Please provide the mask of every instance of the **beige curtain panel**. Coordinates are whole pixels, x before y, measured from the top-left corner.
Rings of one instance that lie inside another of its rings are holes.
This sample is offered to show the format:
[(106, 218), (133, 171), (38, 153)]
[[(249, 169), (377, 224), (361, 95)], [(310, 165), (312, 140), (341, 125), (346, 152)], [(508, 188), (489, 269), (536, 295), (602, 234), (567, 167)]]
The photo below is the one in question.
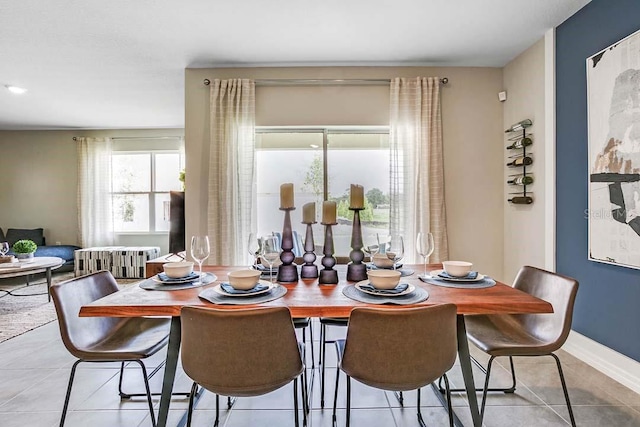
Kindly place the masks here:
[(207, 233), (210, 239), (211, 251), (208, 263), (219, 265), (241, 265), (246, 263), (248, 255), (246, 247), (249, 234), (256, 224), (255, 214), (257, 201), (256, 189), (254, 180), (255, 146), (255, 84), (253, 80), (244, 79), (222, 80), (215, 79), (210, 83), (210, 147), (208, 197)]
[(444, 175), (442, 130), (439, 77), (416, 78), (396, 78), (391, 80), (390, 94), (391, 202), (391, 233), (403, 235), (405, 242), (405, 262), (414, 262), (419, 260), (416, 251), (416, 237), (418, 232), (433, 232), (435, 249), (428, 261), (439, 262), (448, 259), (448, 242), (444, 193)]

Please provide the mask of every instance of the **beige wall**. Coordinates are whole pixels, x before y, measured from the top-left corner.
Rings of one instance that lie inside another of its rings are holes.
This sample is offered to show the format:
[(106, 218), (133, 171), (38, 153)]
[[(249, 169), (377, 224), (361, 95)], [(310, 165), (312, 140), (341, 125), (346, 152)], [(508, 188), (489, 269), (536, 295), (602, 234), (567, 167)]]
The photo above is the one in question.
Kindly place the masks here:
[[(0, 131), (0, 226), (4, 231), (8, 228), (44, 228), (47, 244), (78, 244), (77, 203), (77, 166), (76, 143), (71, 139), (75, 136), (101, 137), (170, 136), (183, 136), (183, 129), (162, 129), (160, 130), (108, 130), (22, 131)], [(122, 240), (116, 243), (124, 245), (143, 245), (160, 246), (164, 254), (168, 251), (168, 240), (167, 233), (145, 236), (122, 236)]]
[[(443, 87), (442, 97), (446, 198), (451, 259), (472, 260), (479, 269), (500, 279), (503, 269), (503, 187), (502, 107), (495, 94), (503, 87), (502, 69), (490, 68), (363, 67), (328, 67), (321, 68), (186, 69), (185, 81), (186, 110), (185, 117), (185, 137), (187, 175), (186, 198), (187, 235), (206, 232), (207, 186), (208, 168), (209, 88), (202, 83), (205, 78), (245, 78), (352, 79), (433, 76), (449, 77), (449, 84)], [(258, 125), (388, 125), (389, 93), (387, 86), (332, 86), (274, 87), (256, 88), (256, 121)]]
[[(532, 170), (535, 181), (530, 188), (533, 192), (534, 203), (530, 205), (513, 205), (507, 202), (508, 192), (514, 188), (506, 184), (507, 175), (514, 172), (503, 165), (504, 177), (503, 185), (505, 194), (503, 202), (504, 208), (504, 278), (511, 283), (519, 268), (525, 264), (545, 268), (544, 240), (545, 232), (545, 200), (544, 196), (545, 182), (545, 52), (544, 38), (536, 43), (505, 66), (503, 70), (504, 78), (504, 88), (507, 92), (508, 98), (504, 105), (504, 129), (521, 120), (528, 118), (534, 122), (530, 129), (534, 142), (530, 151), (535, 162), (527, 170)], [(503, 149), (503, 156), (506, 164), (510, 153)], [(504, 136), (504, 147), (509, 144)]]

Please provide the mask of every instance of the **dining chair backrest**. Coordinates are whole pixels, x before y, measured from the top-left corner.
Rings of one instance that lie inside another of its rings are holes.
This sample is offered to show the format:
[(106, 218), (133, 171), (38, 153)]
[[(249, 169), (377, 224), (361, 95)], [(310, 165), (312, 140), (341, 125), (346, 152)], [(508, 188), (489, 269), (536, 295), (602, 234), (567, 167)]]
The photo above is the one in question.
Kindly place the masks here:
[(211, 392), (228, 396), (257, 396), (277, 389), (292, 381), (302, 373), (303, 365), (289, 309), (285, 307), (250, 309), (224, 310), (196, 307), (184, 307), (181, 311), (182, 345), (181, 357), (184, 371), (193, 380)]
[(116, 281), (109, 271), (101, 271), (91, 274), (75, 278), (53, 285), (50, 290), (54, 302), (63, 343), (69, 352), (81, 360), (85, 355), (83, 351), (102, 341), (107, 336), (125, 320), (115, 317), (78, 317), (81, 307), (119, 290)]
[(518, 273), (514, 282), (513, 287), (550, 303), (553, 307), (553, 314), (525, 314), (513, 315), (522, 325), (525, 330), (545, 343), (547, 352), (553, 352), (562, 346), (566, 340), (571, 329), (573, 310), (579, 282), (571, 278), (530, 266), (523, 266)]
[(428, 307), (396, 309), (354, 308), (350, 315), (341, 367), (350, 376), (365, 384), (381, 389), (400, 391), (417, 389), (432, 382), (452, 367), (455, 361), (457, 349), (456, 326), (456, 306), (452, 304), (442, 304)]

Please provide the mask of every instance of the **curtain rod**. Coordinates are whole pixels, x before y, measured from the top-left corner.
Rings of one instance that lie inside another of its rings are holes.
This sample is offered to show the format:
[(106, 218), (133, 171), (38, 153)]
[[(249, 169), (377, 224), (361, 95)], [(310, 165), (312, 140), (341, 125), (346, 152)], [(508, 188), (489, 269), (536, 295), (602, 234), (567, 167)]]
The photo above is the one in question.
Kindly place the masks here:
[[(151, 139), (155, 140), (162, 139), (180, 139), (184, 137), (180, 136), (161, 136), (155, 137), (151, 136), (147, 136), (145, 137), (111, 137), (112, 140), (146, 140)], [(72, 137), (73, 141), (77, 141), (77, 137)]]
[[(255, 79), (256, 85), (273, 86), (298, 85), (385, 85), (390, 83), (392, 79)], [(446, 85), (450, 79), (446, 77), (439, 79), (441, 84)], [(211, 81), (210, 79), (204, 79), (204, 85), (210, 85)]]

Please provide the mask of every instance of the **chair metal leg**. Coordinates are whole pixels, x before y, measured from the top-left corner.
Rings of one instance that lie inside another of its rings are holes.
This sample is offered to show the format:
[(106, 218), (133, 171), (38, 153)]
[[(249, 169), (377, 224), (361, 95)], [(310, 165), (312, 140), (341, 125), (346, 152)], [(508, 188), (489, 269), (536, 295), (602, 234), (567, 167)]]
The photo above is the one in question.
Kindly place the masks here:
[(148, 380), (146, 368), (144, 364), (141, 360), (135, 360), (135, 362), (139, 364), (141, 368), (147, 396), (151, 418), (152, 424), (153, 427), (156, 427), (156, 420), (153, 405), (152, 397)]
[(423, 419), (421, 412), (421, 390), (419, 387), (417, 390), (417, 416), (419, 424), (422, 427), (426, 427), (426, 425)]
[(350, 420), (351, 398), (351, 377), (348, 375), (346, 375), (347, 384), (346, 387), (347, 393), (346, 414), (346, 427), (350, 427)]
[(482, 399), (480, 411), (480, 418), (482, 421), (484, 414), (486, 400), (490, 378), (491, 369), (493, 361), (495, 358), (495, 356), (491, 356), (488, 362), (487, 368), (485, 374), (485, 381), (483, 389)]
[(77, 360), (73, 365), (71, 371), (68, 385), (64, 404), (60, 422), (59, 426), (62, 427), (64, 426), (64, 424), (69, 403), (71, 391), (75, 375), (76, 369), (78, 364), (82, 362), (82, 360)]
[(564, 395), (568, 410), (572, 427), (576, 427), (574, 416), (572, 409), (568, 392), (560, 360), (554, 353), (549, 354), (555, 359), (559, 374), (559, 375), (563, 389)]
[(312, 320), (310, 320), (309, 325), (309, 332), (311, 344), (311, 351), (312, 369), (316, 368), (315, 367), (315, 358), (314, 353), (315, 353), (314, 349), (313, 330), (313, 324)]
[(218, 427), (219, 423), (220, 404), (220, 397), (217, 393), (216, 395), (216, 416), (213, 427)]
[[(516, 389), (516, 377), (515, 370), (513, 362), (513, 357), (509, 356), (510, 365), (512, 380), (512, 386), (505, 388), (488, 388), (487, 391), (492, 392), (500, 391), (506, 393), (514, 393)], [(487, 370), (480, 362), (478, 362), (475, 358), (471, 357), (471, 360), (486, 376)], [(440, 392), (444, 394), (445, 390), (442, 385), (442, 376), (438, 381), (438, 388)], [(459, 388), (453, 389), (453, 388), (449, 390), (452, 392), (466, 392), (466, 388)], [(483, 392), (485, 388), (476, 388), (476, 392)]]
[(320, 384), (321, 388), (320, 395), (320, 402), (321, 408), (324, 408), (325, 373), (326, 353), (326, 325), (322, 324), (321, 323), (320, 342), (320, 359), (321, 371)]
[(398, 401), (401, 407), (404, 407), (404, 400), (403, 393), (402, 391), (398, 392), (394, 391), (394, 395)]
[(198, 384), (194, 381), (191, 388), (191, 392), (189, 397), (189, 401), (187, 417), (186, 426), (189, 427), (191, 426), (192, 417), (194, 405), (194, 401), (197, 391)]
[(451, 395), (449, 383), (448, 379), (445, 373), (443, 375), (446, 388), (447, 407), (449, 419), (449, 425), (450, 427), (454, 427), (454, 415), (452, 407)]
[(237, 399), (238, 398), (234, 397), (228, 396), (227, 399), (227, 408), (228, 410), (232, 408), (235, 403)]
[(339, 385), (340, 367), (336, 367), (336, 379), (334, 393), (333, 411), (332, 415), (332, 419), (334, 426), (336, 425), (337, 421), (337, 415), (336, 417), (337, 407), (338, 387)]
[(299, 423), (298, 404), (298, 395), (297, 384), (297, 380), (296, 378), (293, 382), (294, 405), (294, 413), (295, 427), (299, 427)]

